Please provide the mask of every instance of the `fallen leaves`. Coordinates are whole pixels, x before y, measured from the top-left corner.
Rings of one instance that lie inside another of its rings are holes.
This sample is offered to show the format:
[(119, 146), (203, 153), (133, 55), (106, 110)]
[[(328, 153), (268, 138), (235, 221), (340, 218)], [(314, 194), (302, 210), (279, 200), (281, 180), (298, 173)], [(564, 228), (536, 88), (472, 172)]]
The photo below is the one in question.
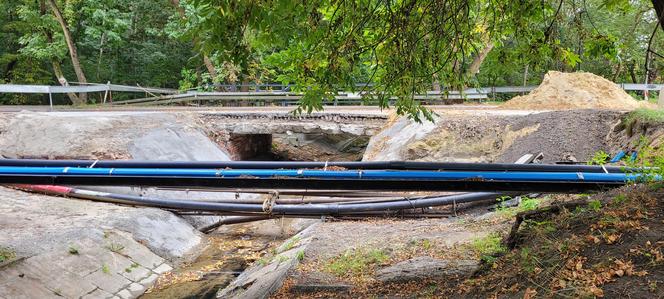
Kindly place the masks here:
[(523, 299), (533, 299), (537, 295), (537, 291), (533, 289), (529, 288), (527, 288), (524, 294)]
[(565, 264), (564, 268), (560, 273), (559, 279), (552, 285), (552, 289), (559, 290), (573, 286), (577, 289), (578, 295), (592, 295), (598, 297), (603, 297), (603, 292), (599, 286), (612, 281), (618, 278), (626, 276), (645, 276), (648, 271), (638, 271), (634, 268), (634, 264), (630, 260), (624, 261), (620, 259), (616, 259), (610, 264), (606, 266), (593, 267), (589, 269), (584, 267), (584, 262), (585, 264), (588, 258), (579, 256), (568, 260)]

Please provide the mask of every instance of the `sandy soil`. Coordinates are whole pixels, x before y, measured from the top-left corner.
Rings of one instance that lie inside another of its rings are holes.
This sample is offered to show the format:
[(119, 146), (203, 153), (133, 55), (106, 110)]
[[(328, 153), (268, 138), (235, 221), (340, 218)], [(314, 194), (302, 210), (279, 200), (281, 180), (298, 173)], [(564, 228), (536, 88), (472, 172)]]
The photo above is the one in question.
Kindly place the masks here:
[(504, 104), (503, 107), (513, 109), (550, 109), (554, 110), (589, 109), (632, 110), (643, 106), (643, 103), (638, 102), (618, 86), (614, 83), (600, 76), (590, 73), (578, 72), (580, 73), (565, 73), (554, 71), (549, 71), (545, 76), (541, 84), (537, 88), (527, 95), (515, 97)]

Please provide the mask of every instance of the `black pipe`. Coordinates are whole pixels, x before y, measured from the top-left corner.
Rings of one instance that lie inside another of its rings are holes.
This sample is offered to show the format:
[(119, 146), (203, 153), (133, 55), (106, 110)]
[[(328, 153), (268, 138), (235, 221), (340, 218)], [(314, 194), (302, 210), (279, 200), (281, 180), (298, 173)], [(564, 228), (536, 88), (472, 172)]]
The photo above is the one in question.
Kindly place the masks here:
[(270, 216), (232, 216), (228, 217), (225, 217), (211, 224), (200, 227), (198, 230), (204, 233), (209, 233), (223, 225), (243, 223), (257, 221), (270, 219)]
[(116, 186), (188, 187), (195, 187), (258, 188), (271, 190), (288, 189), (304, 189), (384, 191), (486, 191), (490, 192), (507, 191), (570, 193), (582, 193), (588, 191), (605, 190), (622, 186), (627, 182), (552, 181), (524, 181), (474, 180), (436, 180), (362, 179), (337, 179), (281, 178), (277, 177), (265, 178), (225, 178), (213, 177), (145, 176), (141, 177), (125, 176), (107, 176), (49, 175), (33, 175), (22, 174), (18, 175), (0, 175), (0, 184), (26, 184), (61, 185)]
[(393, 211), (397, 210), (421, 208), (444, 205), (448, 205), (496, 198), (503, 195), (502, 193), (486, 192), (470, 193), (437, 197), (426, 197), (387, 202), (371, 203), (341, 204), (336, 203), (328, 204), (274, 204), (270, 211), (265, 211), (262, 204), (215, 203), (211, 202), (154, 198), (131, 195), (97, 192), (79, 192), (75, 191), (71, 194), (76, 197), (86, 198), (99, 201), (131, 205), (154, 207), (168, 209), (204, 211), (212, 212), (216, 211), (223, 212), (257, 213), (257, 216), (261, 215), (342, 215), (381, 211)]
[(307, 162), (295, 161), (291, 162), (271, 161), (151, 161), (129, 160), (56, 160), (30, 159), (0, 159), (0, 166), (60, 167), (84, 167), (113, 168), (146, 168), (221, 169), (225, 168), (238, 169), (299, 169), (308, 168), (315, 169), (329, 167), (342, 167), (348, 169), (381, 169), (404, 170), (434, 170), (457, 171), (510, 171), (555, 172), (591, 172), (598, 173), (607, 172), (611, 173), (634, 172), (640, 171), (638, 169), (615, 166), (576, 165), (538, 164), (483, 163), (451, 163), (429, 162), (391, 161), (352, 162), (343, 161), (321, 162)]

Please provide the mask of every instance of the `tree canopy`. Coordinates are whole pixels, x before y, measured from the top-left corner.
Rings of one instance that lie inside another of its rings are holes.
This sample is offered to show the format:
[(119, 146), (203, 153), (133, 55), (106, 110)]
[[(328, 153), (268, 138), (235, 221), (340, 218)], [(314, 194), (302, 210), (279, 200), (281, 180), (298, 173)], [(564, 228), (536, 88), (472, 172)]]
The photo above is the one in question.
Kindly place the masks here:
[[(616, 81), (633, 82), (657, 82), (662, 80), (664, 33), (656, 30), (658, 0), (554, 0), (532, 1), (458, 0), (334, 0), (312, 1), (268, 0), (235, 1), (231, 0), (20, 0), (0, 2), (0, 37), (5, 43), (0, 44), (0, 82), (16, 83), (67, 84), (73, 82), (108, 82), (156, 87), (211, 88), (211, 83), (232, 84), (258, 82), (290, 84), (293, 90), (304, 93), (298, 111), (316, 111), (339, 90), (363, 92), (365, 102), (385, 107), (394, 99), (397, 112), (419, 119), (430, 116), (412, 95), (432, 89), (448, 90), (476, 86), (536, 84), (547, 70), (590, 71)], [(44, 98), (30, 96), (4, 95), (0, 99), (3, 103), (38, 103)], [(98, 101), (75, 94), (59, 100), (80, 103)]]

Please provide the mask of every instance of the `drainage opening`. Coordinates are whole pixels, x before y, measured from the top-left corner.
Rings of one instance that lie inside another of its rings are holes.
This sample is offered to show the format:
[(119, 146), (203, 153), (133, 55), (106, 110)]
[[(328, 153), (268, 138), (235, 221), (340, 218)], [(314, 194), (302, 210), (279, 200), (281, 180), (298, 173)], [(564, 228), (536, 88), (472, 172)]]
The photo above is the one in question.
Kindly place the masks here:
[(345, 134), (303, 133), (296, 133), (288, 132), (284, 134), (231, 134), (229, 150), (235, 160), (292, 161), (360, 161), (368, 144), (370, 136)]

